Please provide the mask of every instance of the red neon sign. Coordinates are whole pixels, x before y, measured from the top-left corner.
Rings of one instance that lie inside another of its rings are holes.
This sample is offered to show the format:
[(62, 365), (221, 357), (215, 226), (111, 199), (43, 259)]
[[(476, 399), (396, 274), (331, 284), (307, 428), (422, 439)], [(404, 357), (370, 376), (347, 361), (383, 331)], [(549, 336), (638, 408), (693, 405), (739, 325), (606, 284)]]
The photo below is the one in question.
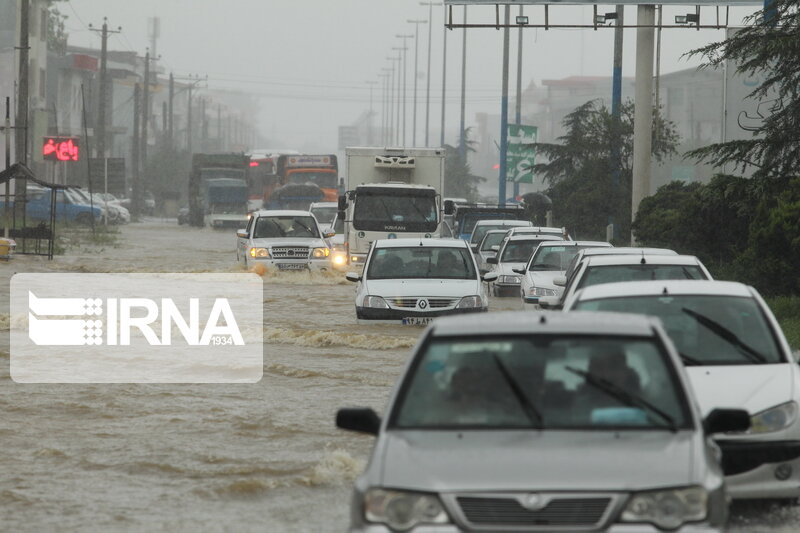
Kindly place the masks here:
[(42, 153), (44, 160), (59, 161), (80, 161), (80, 151), (78, 139), (71, 137), (46, 137), (43, 144)]
[(250, 167), (258, 167), (259, 165), (260, 164), (256, 161), (251, 161), (249, 164)]

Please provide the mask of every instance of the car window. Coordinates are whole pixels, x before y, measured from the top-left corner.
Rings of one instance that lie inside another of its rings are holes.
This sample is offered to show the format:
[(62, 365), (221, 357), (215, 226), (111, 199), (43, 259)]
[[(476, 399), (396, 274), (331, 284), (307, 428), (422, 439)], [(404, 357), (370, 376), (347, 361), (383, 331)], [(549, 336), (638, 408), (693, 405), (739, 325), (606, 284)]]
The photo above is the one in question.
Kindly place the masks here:
[(535, 240), (519, 240), (517, 241), (508, 241), (503, 249), (503, 250), (500, 262), (506, 262), (527, 263), (536, 247), (543, 241)]
[(463, 248), (445, 247), (429, 247), (400, 247), (378, 248), (373, 251), (367, 269), (367, 279), (407, 279), (411, 278), (422, 279), (476, 279), (477, 275), (474, 269), (473, 260), (469, 251)]
[(581, 288), (606, 283), (634, 281), (661, 280), (692, 279), (698, 280), (707, 279), (701, 268), (696, 265), (666, 265), (638, 264), (622, 265), (602, 265), (588, 266), (578, 283), (577, 288)]
[(589, 246), (551, 246), (542, 245), (537, 248), (533, 256), (529, 266), (529, 270), (534, 271), (566, 271), (571, 263), (581, 249), (589, 248)]
[(485, 236), (482, 242), (481, 246), (480, 251), (491, 251), (493, 246), (497, 246), (501, 244), (506, 233), (497, 233), (490, 233)]
[(319, 223), (323, 225), (328, 225), (332, 223), (337, 213), (337, 206), (332, 206), (330, 207), (316, 207), (311, 209), (311, 213), (315, 216)]
[[(654, 338), (637, 338), (539, 335), (524, 337), (496, 337), (435, 339), (426, 346), (404, 381), (401, 395), (391, 415), (390, 426), (401, 428), (529, 428), (534, 426), (549, 429), (663, 428), (668, 426), (685, 427), (690, 419), (684, 392), (665, 353)], [(636, 397), (636, 402), (619, 394), (620, 390)]]
[(473, 232), (470, 242), (474, 244), (479, 243), (489, 230), (502, 229), (509, 228), (509, 225), (497, 224), (488, 224), (486, 225), (482, 225), (476, 226)]
[(776, 338), (756, 300), (752, 298), (708, 295), (661, 295), (648, 296), (617, 297), (576, 303), (576, 309), (585, 310), (641, 313), (659, 317), (677, 348), (690, 364), (695, 361), (708, 365), (767, 363), (784, 363)]
[(265, 217), (259, 217), (256, 223), (253, 238), (319, 238), (319, 234), (315, 220), (312, 216), (269, 216)]

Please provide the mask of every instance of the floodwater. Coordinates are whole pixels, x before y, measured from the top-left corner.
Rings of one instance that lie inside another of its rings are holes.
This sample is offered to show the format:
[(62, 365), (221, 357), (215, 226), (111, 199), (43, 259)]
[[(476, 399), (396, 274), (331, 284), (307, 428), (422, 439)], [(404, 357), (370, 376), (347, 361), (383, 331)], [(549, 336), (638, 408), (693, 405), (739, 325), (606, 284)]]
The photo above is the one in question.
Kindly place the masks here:
[[(313, 532), (343, 531), (347, 525), (351, 483), (364, 467), (373, 439), (335, 429), (335, 411), (342, 406), (370, 406), (381, 412), (421, 329), (387, 325), (357, 325), (353, 308), (353, 286), (339, 274), (282, 273), (264, 275), (264, 377), (258, 384), (224, 385), (21, 385), (10, 381), (8, 358), (8, 279), (17, 272), (244, 272), (235, 262), (234, 238), (231, 233), (180, 227), (173, 221), (151, 220), (121, 228), (116, 246), (76, 245), (51, 262), (19, 255), (11, 264), (0, 264), (0, 404), (0, 473), (0, 531), (84, 530), (111, 531), (234, 531)], [(786, 529), (800, 522), (796, 509), (736, 509), (735, 525), (742, 530)], [(492, 299), (491, 310), (519, 308), (517, 299)]]

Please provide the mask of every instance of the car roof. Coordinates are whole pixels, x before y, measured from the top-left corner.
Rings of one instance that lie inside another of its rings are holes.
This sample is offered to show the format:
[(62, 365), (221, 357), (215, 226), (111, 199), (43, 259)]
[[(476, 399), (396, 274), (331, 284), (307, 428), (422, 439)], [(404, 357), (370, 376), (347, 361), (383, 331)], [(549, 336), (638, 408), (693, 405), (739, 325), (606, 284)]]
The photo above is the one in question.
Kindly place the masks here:
[(520, 234), (515, 234), (508, 237), (508, 241), (525, 241), (548, 242), (562, 242), (553, 239), (554, 235), (551, 234), (524, 233)]
[(594, 255), (615, 255), (638, 254), (661, 255), (679, 255), (676, 251), (664, 248), (630, 247), (614, 247), (610, 248), (600, 248), (583, 250), (584, 257)]
[(310, 204), (310, 208), (308, 209), (311, 209), (319, 207), (338, 207), (338, 203), (336, 202), (315, 202)]
[(586, 266), (609, 265), (627, 265), (640, 263), (660, 265), (700, 265), (698, 257), (686, 255), (655, 255), (641, 254), (637, 255), (629, 254), (627, 255), (616, 255), (596, 256), (585, 258)]
[(524, 226), (522, 227), (518, 227), (511, 230), (515, 233), (535, 233), (556, 234), (560, 235), (564, 233), (564, 228), (549, 227), (529, 226)]
[(582, 301), (627, 296), (662, 296), (696, 294), (722, 296), (753, 297), (753, 288), (738, 282), (702, 280), (657, 280), (655, 281), (636, 281), (609, 283), (591, 286), (582, 289), (576, 300)]
[(445, 239), (423, 238), (401, 238), (399, 239), (379, 239), (374, 242), (374, 246), (383, 248), (400, 247), (438, 247), (461, 248), (467, 248), (467, 243), (462, 239)]
[(312, 216), (309, 211), (295, 210), (259, 210), (254, 213), (254, 216), (260, 217), (275, 216)]
[(481, 219), (476, 222), (475, 227), (486, 225), (511, 226), (530, 226), (532, 222), (519, 220), (509, 219)]
[(387, 183), (365, 183), (356, 185), (359, 188), (405, 188), (428, 189), (434, 189), (434, 187), (427, 185), (389, 182)]
[(545, 246), (594, 246), (607, 248), (611, 248), (612, 246), (609, 242), (595, 241), (572, 241), (554, 240), (552, 241), (546, 241), (542, 242), (540, 246), (544, 247)]
[(614, 336), (653, 336), (653, 328), (658, 319), (644, 315), (604, 312), (579, 312), (561, 313), (534, 311), (467, 314), (437, 318), (432, 325), (432, 335), (436, 337), (451, 336), (467, 336), (545, 334), (551, 333)]

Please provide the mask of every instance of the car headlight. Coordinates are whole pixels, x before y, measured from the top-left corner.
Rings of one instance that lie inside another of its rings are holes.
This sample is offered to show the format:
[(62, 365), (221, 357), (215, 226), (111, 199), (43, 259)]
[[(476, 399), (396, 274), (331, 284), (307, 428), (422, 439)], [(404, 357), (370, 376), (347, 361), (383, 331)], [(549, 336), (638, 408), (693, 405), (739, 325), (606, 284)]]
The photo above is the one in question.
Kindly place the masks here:
[(389, 307), (385, 300), (379, 296), (375, 296), (369, 295), (364, 297), (363, 307), (375, 308), (384, 309), (388, 309)]
[(520, 284), (520, 278), (519, 276), (511, 275), (503, 275), (498, 277), (498, 283), (505, 284)]
[(322, 248), (314, 248), (312, 252), (312, 257), (317, 259), (329, 257), (330, 253), (330, 249), (326, 247)]
[(751, 417), (751, 427), (745, 434), (753, 434), (773, 432), (781, 430), (789, 426), (795, 422), (798, 409), (798, 407), (794, 400), (786, 403), (767, 409), (756, 414)]
[(482, 306), (482, 301), (481, 297), (477, 295), (467, 296), (461, 299), (456, 307), (458, 309), (474, 308), (478, 308)]
[(450, 523), (450, 519), (437, 496), (429, 494), (378, 489), (371, 489), (364, 495), (364, 517), (368, 522), (385, 524), (393, 530), (400, 531), (410, 530), (419, 524), (443, 524)]
[(345, 254), (341, 253), (334, 253), (332, 260), (334, 264), (339, 266), (344, 265), (347, 263), (347, 258)]
[(251, 257), (256, 258), (269, 258), (270, 256), (268, 249), (264, 248), (257, 248), (253, 247), (255, 248), (250, 248), (249, 252)]
[(622, 522), (643, 522), (650, 523), (661, 529), (675, 529), (688, 522), (694, 522), (703, 520), (707, 517), (708, 497), (706, 490), (701, 487), (689, 487), (685, 488), (634, 493), (628, 502), (621, 516)]
[(540, 287), (533, 287), (530, 291), (530, 295), (533, 296), (545, 297), (552, 296), (556, 296), (556, 291), (553, 289), (544, 288)]

